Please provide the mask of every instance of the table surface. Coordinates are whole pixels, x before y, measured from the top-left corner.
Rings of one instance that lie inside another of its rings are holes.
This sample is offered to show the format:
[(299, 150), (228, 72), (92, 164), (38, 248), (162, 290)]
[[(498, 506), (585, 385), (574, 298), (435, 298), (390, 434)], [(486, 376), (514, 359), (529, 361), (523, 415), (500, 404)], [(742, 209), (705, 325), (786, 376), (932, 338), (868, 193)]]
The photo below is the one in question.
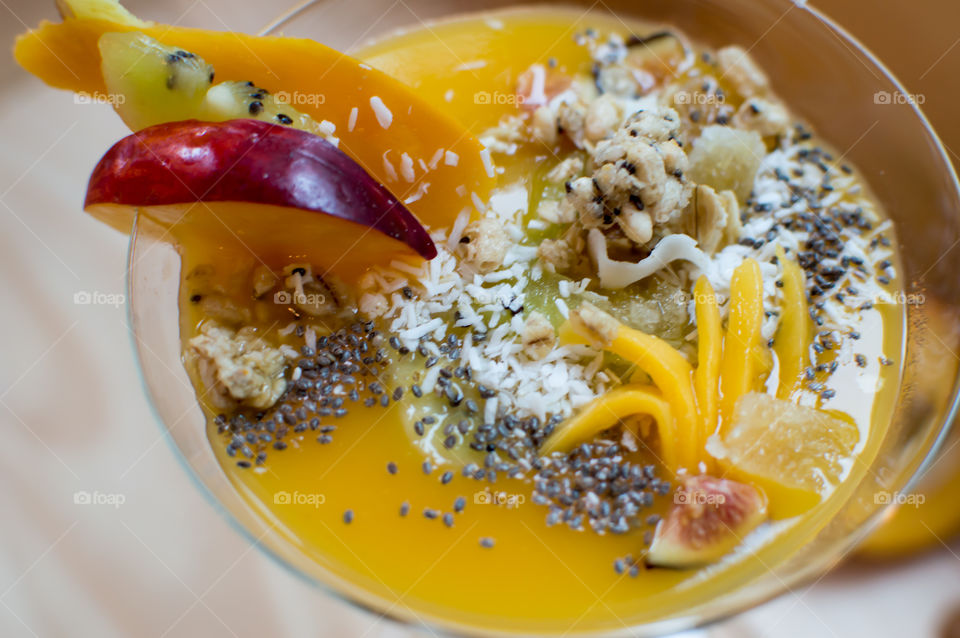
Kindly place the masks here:
[[(123, 294), (126, 239), (79, 213), (86, 176), (109, 142), (126, 134), (123, 125), (107, 106), (77, 106), (70, 94), (48, 90), (14, 66), (7, 55), (0, 64), (5, 89), (0, 104), (0, 298), (4, 299), (0, 328), (8, 337), (0, 357), (0, 418), (6, 443), (0, 447), (0, 569), (0, 635), (5, 636), (352, 636), (402, 636), (410, 632), (321, 596), (248, 544), (203, 500), (163, 439), (144, 398), (128, 338), (123, 307), (75, 304), (77, 292)], [(815, 583), (706, 631), (690, 633), (715, 637), (792, 636), (960, 636), (960, 546), (955, 544), (909, 562), (882, 566), (848, 564)], [(888, 61), (912, 91), (926, 94), (925, 107), (949, 146), (960, 148), (960, 120), (954, 116), (955, 73), (960, 69), (960, 29), (943, 12), (960, 13), (957, 0), (825, 0), (819, 3)], [(232, 10), (229, 0), (143, 0), (127, 4), (150, 18), (250, 32), (273, 16), (277, 5), (262, 2), (257, 9)], [(8, 47), (15, 33), (55, 15), (52, 0), (0, 0), (0, 38)], [(74, 504), (74, 495), (81, 491), (123, 495), (118, 507)]]

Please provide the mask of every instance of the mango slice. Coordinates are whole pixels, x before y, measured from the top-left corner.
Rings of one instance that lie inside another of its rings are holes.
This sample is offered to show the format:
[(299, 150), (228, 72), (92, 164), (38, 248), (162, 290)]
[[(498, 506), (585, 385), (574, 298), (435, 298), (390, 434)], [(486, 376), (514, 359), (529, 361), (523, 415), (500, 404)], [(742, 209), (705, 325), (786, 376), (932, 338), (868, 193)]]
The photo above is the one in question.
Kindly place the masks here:
[(656, 389), (649, 386), (627, 385), (618, 388), (598, 397), (586, 406), (574, 417), (563, 422), (543, 444), (541, 451), (547, 454), (556, 451), (566, 452), (616, 424), (627, 417), (640, 414), (650, 415), (655, 421), (660, 440), (660, 454), (663, 465), (669, 469), (677, 466), (677, 457), (675, 424), (671, 412), (670, 406)]
[(576, 44), (570, 18), (561, 11), (554, 15), (531, 9), (516, 9), (507, 23), (492, 18), (485, 23), (486, 28), (478, 29), (475, 21), (469, 20), (448, 22), (443, 25), (442, 38), (432, 31), (420, 30), (388, 39), (390, 44), (373, 44), (357, 51), (357, 56), (377, 68), (415, 88), (419, 94), (437, 104), (446, 104), (457, 113), (461, 123), (474, 133), (480, 133), (497, 123), (502, 116), (519, 112), (517, 107), (536, 108), (516, 93), (520, 77), (534, 64), (540, 65), (544, 75), (545, 92), (550, 93), (552, 78), (568, 80), (571, 74), (590, 71), (591, 60), (587, 47)]
[(753, 390), (760, 369), (757, 354), (761, 346), (761, 329), (764, 313), (762, 301), (763, 292), (760, 268), (756, 261), (748, 259), (735, 269), (731, 282), (731, 295), (727, 330), (723, 345), (723, 353), (720, 368), (720, 413), (724, 422), (728, 422), (732, 417), (736, 401), (742, 396)]
[(780, 378), (777, 396), (782, 399), (789, 399), (795, 391), (799, 389), (806, 364), (807, 352), (810, 340), (811, 325), (805, 293), (805, 276), (803, 271), (795, 261), (786, 259), (782, 249), (778, 249), (778, 256), (782, 265), (783, 296), (779, 327), (775, 338), (774, 347), (779, 362)]
[[(706, 277), (701, 275), (694, 288), (695, 302), (695, 310), (698, 338), (698, 364), (694, 374), (694, 383), (702, 425), (700, 440), (704, 442), (715, 432), (718, 426), (718, 404), (719, 378), (722, 352), (723, 334), (719, 309), (714, 291)], [(709, 457), (705, 455), (704, 461), (709, 461)]]
[(194, 52), (216, 68), (217, 80), (251, 81), (289, 99), (291, 105), (317, 119), (334, 123), (341, 148), (403, 201), (422, 222), (435, 227), (450, 224), (462, 209), (472, 207), (472, 192), (484, 200), (495, 183), (481, 156), (482, 145), (461, 125), (396, 79), (312, 40), (283, 37), (263, 37), (133, 21), (117, 3), (107, 0), (66, 2), (68, 16), (59, 24), (45, 22), (17, 39), (14, 54), (19, 64), (51, 86), (92, 94), (106, 94), (97, 40), (106, 32), (140, 31), (165, 44)]
[(575, 334), (629, 361), (648, 374), (669, 404), (676, 423), (677, 441), (677, 467), (672, 469), (685, 468), (693, 472), (696, 468), (704, 442), (700, 440), (701, 423), (697, 408), (693, 385), (693, 368), (683, 355), (661, 339), (630, 328), (619, 323), (615, 319), (588, 303), (584, 303), (571, 314), (570, 327)]

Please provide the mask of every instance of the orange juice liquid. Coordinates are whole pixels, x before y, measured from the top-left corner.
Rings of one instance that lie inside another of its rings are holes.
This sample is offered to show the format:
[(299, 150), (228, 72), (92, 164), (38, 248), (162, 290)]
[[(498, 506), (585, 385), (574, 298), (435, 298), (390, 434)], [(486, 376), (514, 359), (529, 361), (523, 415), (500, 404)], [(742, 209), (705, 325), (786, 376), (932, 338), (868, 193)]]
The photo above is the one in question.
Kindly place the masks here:
[[(869, 468), (884, 433), (899, 381), (897, 365), (878, 370), (883, 393), (858, 391), (853, 369), (838, 371), (836, 407), (849, 412), (863, 432), (860, 449), (846, 479), (825, 501), (801, 517), (775, 523), (766, 539), (716, 565), (699, 570), (646, 569), (634, 578), (614, 572), (613, 560), (628, 554), (639, 556), (644, 545), (642, 528), (620, 536), (545, 526), (546, 509), (532, 502), (530, 481), (501, 479), (494, 485), (461, 476), (460, 467), (439, 463), (429, 476), (420, 468), (425, 458), (405, 414), (409, 397), (386, 408), (353, 408), (346, 417), (323, 421), (336, 427), (331, 444), (318, 445), (315, 432), (288, 436), (289, 449), (271, 453), (261, 472), (236, 467), (214, 425), (208, 426), (212, 447), (225, 472), (250, 505), (302, 551), (303, 559), (318, 562), (334, 579), (352, 584), (380, 600), (383, 611), (411, 619), (440, 619), (456, 625), (489, 630), (540, 632), (611, 631), (674, 615), (750, 581), (790, 555), (828, 522)], [(574, 72), (590, 68), (585, 50), (573, 43), (572, 34), (588, 26), (624, 32), (624, 24), (607, 16), (585, 16), (579, 12), (527, 10), (453, 20), (391, 36), (359, 52), (359, 56), (420, 89), (428, 97), (443, 103), (476, 133), (484, 130), (515, 106), (477, 103), (476, 90), (513, 92), (518, 74), (532, 64), (554, 59), (558, 68)], [(211, 264), (220, 272), (248, 272), (257, 263), (246, 249), (227, 237), (213, 244), (180, 234), (185, 274), (198, 264)], [(857, 348), (873, 360), (884, 354), (896, 359), (901, 347), (903, 315), (893, 305), (867, 313), (870, 324)], [(505, 164), (500, 183), (533, 182), (540, 156), (523, 151)], [(191, 289), (182, 287), (182, 333), (185, 341), (194, 335), (202, 318), (189, 300)], [(451, 527), (423, 516), (425, 507), (452, 513), (455, 498), (465, 497), (467, 505)], [(267, 303), (253, 312), (263, 326), (281, 326), (292, 320)], [(664, 513), (670, 497), (659, 499), (649, 513)], [(444, 486), (439, 478), (446, 469), (455, 472), (453, 480)], [(482, 547), (480, 538), (493, 538), (495, 547)], [(354, 512), (351, 524), (343, 522), (346, 510)], [(296, 259), (292, 253), (286, 263), (277, 258), (276, 269)], [(388, 462), (397, 464), (397, 474), (387, 472)], [(400, 508), (409, 502), (409, 515), (401, 517)], [(637, 24), (639, 34), (649, 30)]]

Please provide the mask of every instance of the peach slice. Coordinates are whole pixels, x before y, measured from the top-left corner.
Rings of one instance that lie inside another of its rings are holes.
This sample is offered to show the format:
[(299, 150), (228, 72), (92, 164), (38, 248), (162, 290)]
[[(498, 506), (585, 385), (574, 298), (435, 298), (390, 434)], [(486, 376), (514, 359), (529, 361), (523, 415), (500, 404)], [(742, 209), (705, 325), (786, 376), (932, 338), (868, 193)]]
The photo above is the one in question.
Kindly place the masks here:
[(436, 255), (436, 248), (426, 230), (409, 211), (359, 165), (324, 139), (306, 132), (261, 121), (244, 119), (217, 123), (190, 121), (156, 125), (127, 137), (112, 147), (100, 161), (90, 177), (85, 204), (89, 213), (114, 226), (129, 226), (128, 217), (138, 208), (177, 238), (210, 237), (213, 244), (233, 238), (260, 256), (302, 255), (326, 269), (363, 268), (378, 260), (412, 252), (428, 260)]
[[(162, 43), (195, 53), (216, 69), (217, 80), (250, 81), (288, 99), (290, 104), (318, 121), (327, 120), (335, 125), (341, 149), (407, 204), (425, 225), (448, 226), (463, 208), (471, 208), (474, 192), (483, 201), (496, 182), (484, 162), (479, 142), (442, 108), (438, 108), (399, 81), (351, 57), (312, 40), (284, 37), (263, 37), (150, 23), (134, 19), (113, 0), (64, 1), (67, 17), (59, 24), (47, 22), (17, 38), (14, 53), (19, 64), (52, 86), (90, 94), (106, 94), (98, 42), (103, 33), (139, 31)], [(436, 157), (457, 161), (433, 161)]]

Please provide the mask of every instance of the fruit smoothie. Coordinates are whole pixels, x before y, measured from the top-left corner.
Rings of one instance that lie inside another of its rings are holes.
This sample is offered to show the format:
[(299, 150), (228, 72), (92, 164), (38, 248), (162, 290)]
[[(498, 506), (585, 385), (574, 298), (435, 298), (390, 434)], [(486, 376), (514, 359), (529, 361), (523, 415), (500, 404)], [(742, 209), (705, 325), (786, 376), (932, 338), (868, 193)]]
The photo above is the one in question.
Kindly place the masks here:
[[(310, 41), (249, 37), (240, 47), (220, 34), (141, 24), (125, 14), (97, 23), (79, 15), (20, 40), (17, 59), (52, 83), (75, 89), (43, 49), (82, 35), (100, 53), (94, 81), (126, 97), (116, 109), (137, 134), (116, 143), (94, 170), (86, 200), (89, 212), (119, 228), (137, 215), (181, 253), (180, 326), (184, 364), (205, 414), (210, 447), (225, 474), (254, 511), (323, 570), (330, 585), (390, 615), (480, 633), (612, 632), (683, 613), (751, 582), (791, 556), (827, 525), (869, 470), (884, 436), (900, 380), (904, 318), (895, 231), (861, 176), (779, 99), (759, 60), (737, 46), (706, 49), (671, 27), (565, 10), (516, 9), (458, 17), (386, 36), (346, 57)], [(289, 101), (293, 90), (327, 99)]]

